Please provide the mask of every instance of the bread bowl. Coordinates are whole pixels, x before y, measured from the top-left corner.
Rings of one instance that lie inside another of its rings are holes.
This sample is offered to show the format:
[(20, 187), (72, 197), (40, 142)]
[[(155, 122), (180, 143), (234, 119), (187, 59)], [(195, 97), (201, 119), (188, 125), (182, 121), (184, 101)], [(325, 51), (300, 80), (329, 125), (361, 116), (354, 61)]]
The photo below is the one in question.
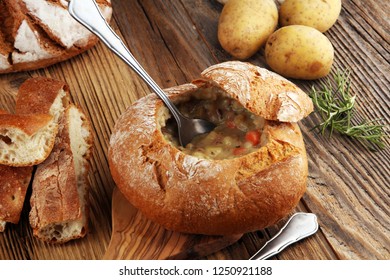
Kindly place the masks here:
[[(178, 146), (170, 132), (175, 130), (166, 128), (169, 124), (170, 114), (159, 99), (153, 94), (148, 95), (137, 101), (124, 112), (117, 121), (111, 136), (109, 150), (109, 163), (112, 176), (117, 186), (126, 198), (147, 217), (169, 230), (196, 234), (225, 235), (249, 232), (261, 229), (273, 224), (290, 213), (295, 208), (306, 189), (308, 168), (305, 148), (301, 132), (296, 122), (307, 115), (314, 109), (309, 97), (295, 85), (278, 75), (259, 67), (247, 63), (232, 61), (212, 66), (202, 72), (201, 78), (190, 83), (171, 88), (166, 90), (173, 102), (186, 111), (196, 108), (214, 107), (213, 102), (205, 101), (223, 98), (235, 106), (240, 105), (245, 108), (229, 109), (224, 114), (229, 115), (233, 112), (234, 118), (244, 115), (249, 116), (247, 123), (249, 127), (257, 122), (260, 139), (246, 152), (228, 156), (219, 159), (215, 158), (215, 152), (207, 153), (205, 147), (197, 147), (196, 151)], [(228, 118), (222, 116), (220, 120), (225, 130)], [(222, 144), (222, 151), (230, 148)], [(246, 140), (242, 140), (242, 145), (246, 146)], [(200, 104), (193, 107), (193, 102)]]
[(16, 224), (19, 222), (25, 199), (27, 191), (31, 178), (33, 170), (33, 166), (21, 167), (15, 167), (3, 165), (0, 165), (0, 232), (3, 232), (7, 223), (11, 223)]
[[(66, 60), (87, 50), (94, 46), (98, 41), (97, 37), (88, 31), (71, 17), (67, 10), (69, 0), (58, 0), (54, 1), (44, 0), (2, 0), (0, 3), (0, 74), (5, 73), (37, 69), (44, 67)], [(112, 14), (111, 0), (96, 0), (105, 18), (109, 21)]]

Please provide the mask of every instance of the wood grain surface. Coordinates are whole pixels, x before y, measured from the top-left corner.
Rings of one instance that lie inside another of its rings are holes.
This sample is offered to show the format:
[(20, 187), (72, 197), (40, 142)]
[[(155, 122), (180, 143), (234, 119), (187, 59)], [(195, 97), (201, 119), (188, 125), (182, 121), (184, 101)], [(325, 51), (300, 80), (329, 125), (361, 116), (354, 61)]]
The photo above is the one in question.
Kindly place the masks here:
[[(311, 129), (321, 121), (315, 112), (300, 123), (307, 149), (309, 164), (308, 189), (295, 211), (313, 212), (318, 216), (320, 228), (317, 234), (290, 247), (273, 259), (390, 259), (390, 181), (390, 140), (386, 138), (386, 149), (375, 152), (369, 151), (358, 142), (336, 134), (331, 138), (319, 134)], [(96, 47), (68, 61), (41, 70), (4, 75), (0, 75), (0, 108), (13, 112), (18, 87), (27, 78), (33, 76), (45, 76), (63, 80), (69, 84), (73, 101), (82, 107), (92, 122), (95, 141), (91, 172), (89, 178), (92, 186), (91, 195), (91, 231), (85, 238), (62, 245), (49, 245), (34, 238), (28, 222), (29, 203), (26, 201), (19, 225), (8, 225), (6, 231), (0, 234), (0, 259), (102, 259), (108, 247), (112, 233), (111, 218), (111, 196), (115, 186), (110, 174), (107, 159), (107, 151), (110, 135), (116, 120), (134, 101), (150, 92), (146, 85), (118, 58), (100, 42)], [(216, 63), (233, 59), (220, 46), (217, 39), (217, 28), (218, 18), (223, 6), (214, 0), (112, 0), (114, 11), (112, 27), (122, 37), (132, 53), (161, 87), (168, 87), (188, 82), (198, 77), (203, 69)], [(384, 124), (390, 124), (390, 81), (390, 23), (389, 19), (390, 3), (386, 0), (343, 0), (339, 21), (325, 34), (335, 47), (335, 61), (331, 72), (336, 73), (337, 68), (351, 70), (352, 92), (357, 95), (356, 119), (381, 119)], [(247, 259), (259, 249), (283, 224), (287, 218), (278, 224), (264, 230), (246, 234), (231, 246), (202, 258), (211, 259)], [(292, 80), (307, 93), (312, 86), (318, 86), (321, 80), (310, 81)], [(266, 67), (262, 50), (247, 61), (262, 67)]]
[(197, 259), (207, 256), (220, 250), (238, 241), (243, 236), (241, 234), (226, 236), (214, 236), (187, 234), (167, 230), (149, 220), (131, 204), (127, 200), (117, 188), (114, 188), (112, 196), (112, 234), (110, 242), (102, 259), (109, 260), (148, 260), (179, 259)]

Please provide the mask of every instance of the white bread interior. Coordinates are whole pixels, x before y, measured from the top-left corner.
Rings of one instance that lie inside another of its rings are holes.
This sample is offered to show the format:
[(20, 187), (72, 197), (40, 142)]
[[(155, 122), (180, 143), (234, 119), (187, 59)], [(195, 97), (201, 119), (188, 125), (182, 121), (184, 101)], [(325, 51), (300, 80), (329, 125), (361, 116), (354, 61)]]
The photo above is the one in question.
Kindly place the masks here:
[(7, 221), (0, 221), (0, 232), (3, 232), (5, 230), (6, 222)]
[[(37, 164), (46, 159), (52, 148), (54, 143), (54, 139), (57, 132), (57, 124), (54, 122), (52, 117), (45, 122), (41, 123), (40, 127), (33, 131), (29, 128), (33, 126), (33, 122), (41, 121), (40, 118), (43, 115), (17, 115), (13, 116), (16, 123), (13, 124), (5, 120), (6, 123), (0, 124), (0, 164), (12, 166), (29, 166)], [(1, 115), (0, 118), (4, 117), (4, 120), (11, 115)]]
[(49, 114), (53, 116), (54, 120), (54, 122), (58, 123), (61, 117), (64, 113), (66, 108), (64, 103), (67, 102), (68, 96), (67, 98), (67, 93), (64, 89), (60, 89), (57, 96), (54, 101), (51, 107), (50, 106)]

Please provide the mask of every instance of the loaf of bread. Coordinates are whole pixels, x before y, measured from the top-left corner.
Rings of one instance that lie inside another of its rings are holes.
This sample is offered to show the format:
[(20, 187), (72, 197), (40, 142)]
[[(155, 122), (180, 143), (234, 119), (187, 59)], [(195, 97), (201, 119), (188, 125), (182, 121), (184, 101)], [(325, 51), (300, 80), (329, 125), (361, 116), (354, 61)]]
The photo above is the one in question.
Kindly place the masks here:
[[(310, 98), (295, 85), (278, 75), (247, 63), (233, 61), (215, 65), (202, 72), (202, 78), (190, 83), (165, 90), (172, 100), (187, 116), (207, 118), (218, 123), (217, 128), (203, 138), (195, 139), (184, 148), (179, 145), (175, 136), (175, 129), (168, 129), (169, 125), (175, 123), (163, 103), (153, 93), (139, 100), (126, 110), (117, 121), (110, 140), (109, 153), (109, 164), (112, 176), (117, 186), (127, 199), (147, 217), (166, 228), (175, 231), (198, 234), (225, 235), (249, 232), (262, 229), (275, 223), (293, 211), (306, 189), (308, 169), (308, 165), (305, 148), (301, 132), (296, 122), (310, 113), (313, 108)], [(223, 137), (221, 131), (228, 134)]]
[[(7, 223), (18, 224), (23, 207), (26, 194), (33, 170), (33, 166), (23, 167), (15, 167), (3, 165), (0, 165), (0, 232), (4, 232)], [(9, 113), (0, 109), (0, 115)]]
[[(5, 73), (19, 71), (36, 69), (48, 66), (53, 64), (70, 58), (92, 47), (97, 43), (98, 39), (71, 17), (67, 10), (69, 0), (0, 0), (0, 73)], [(111, 0), (96, 0), (105, 18), (110, 21), (112, 13)]]
[(89, 166), (88, 160), (91, 154), (92, 140), (92, 135), (90, 125), (84, 114), (74, 105), (69, 105), (59, 123), (59, 131), (53, 151), (48, 158), (38, 166), (33, 179), (32, 194), (30, 202), (31, 206), (31, 210), (29, 218), (33, 230), (34, 236), (44, 241), (54, 243), (63, 243), (73, 239), (82, 237), (87, 233), (88, 227), (88, 204), (89, 186), (87, 177)]

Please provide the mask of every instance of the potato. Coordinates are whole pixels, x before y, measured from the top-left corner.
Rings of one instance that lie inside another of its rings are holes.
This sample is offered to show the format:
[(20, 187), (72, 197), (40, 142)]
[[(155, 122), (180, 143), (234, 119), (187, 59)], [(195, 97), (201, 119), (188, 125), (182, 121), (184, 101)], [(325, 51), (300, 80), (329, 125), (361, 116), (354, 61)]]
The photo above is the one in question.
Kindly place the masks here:
[(267, 63), (272, 70), (286, 77), (298, 79), (304, 79), (308, 80), (317, 79), (326, 76), (330, 71), (333, 62), (334, 54), (333, 46), (327, 37), (315, 28), (301, 25), (290, 25), (279, 29), (271, 35), (267, 41), (265, 48), (265, 58)]
[(265, 43), (270, 34), (275, 31), (278, 21), (278, 11), (274, 0), (229, 0), (224, 6), (219, 19), (218, 28), (218, 39), (222, 47), (235, 58), (243, 60), (249, 58), (259, 50)]
[(294, 25), (304, 25), (313, 27), (322, 32), (326, 31), (333, 26), (337, 19), (340, 13), (341, 9), (341, 0), (286, 0), (281, 4), (279, 13), (281, 26)]

